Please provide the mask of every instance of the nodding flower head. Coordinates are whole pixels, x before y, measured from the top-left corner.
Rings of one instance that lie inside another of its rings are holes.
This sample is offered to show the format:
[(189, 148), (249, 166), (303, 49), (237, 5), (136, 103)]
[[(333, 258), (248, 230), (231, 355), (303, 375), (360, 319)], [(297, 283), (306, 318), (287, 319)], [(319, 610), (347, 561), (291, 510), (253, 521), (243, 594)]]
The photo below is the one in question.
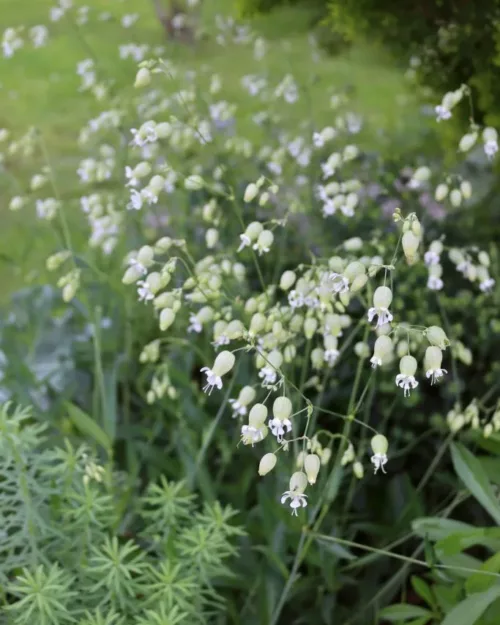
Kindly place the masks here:
[(202, 367), (201, 372), (205, 372), (207, 379), (207, 383), (203, 390), (209, 394), (210, 394), (215, 386), (220, 390), (222, 387), (222, 376), (229, 372), (233, 368), (235, 361), (235, 355), (228, 351), (222, 351), (216, 358), (211, 369), (207, 367)]
[(252, 408), (249, 415), (249, 423), (241, 428), (242, 441), (244, 445), (254, 444), (264, 440), (268, 433), (268, 429), (265, 423), (267, 417), (268, 411), (265, 405), (257, 402)]
[(385, 472), (384, 467), (388, 460), (387, 456), (388, 444), (387, 438), (383, 435), (377, 434), (371, 440), (371, 445), (373, 453), (373, 456), (371, 457), (371, 461), (374, 466), (374, 473), (377, 473), (378, 469), (381, 469), (384, 474)]
[(370, 360), (373, 368), (380, 366), (391, 359), (393, 351), (393, 343), (390, 337), (386, 335), (382, 335), (377, 338), (374, 347), (374, 352), (372, 357)]
[(398, 386), (404, 389), (404, 395), (409, 397), (411, 389), (414, 389), (419, 385), (414, 376), (417, 369), (417, 362), (415, 358), (410, 355), (404, 355), (400, 361), (400, 374), (397, 375), (395, 381)]
[(307, 475), (303, 471), (298, 471), (292, 474), (289, 484), (289, 490), (285, 491), (281, 499), (281, 503), (284, 504), (290, 498), (290, 506), (292, 509), (292, 514), (296, 516), (298, 515), (298, 508), (307, 506), (307, 497), (304, 493), (308, 483)]
[(373, 306), (368, 311), (368, 319), (371, 323), (376, 316), (377, 320), (376, 327), (381, 326), (392, 321), (394, 316), (389, 311), (389, 307), (392, 301), (393, 296), (392, 291), (389, 287), (381, 286), (375, 290), (373, 297)]
[(245, 416), (247, 412), (248, 405), (254, 401), (256, 394), (255, 389), (250, 386), (246, 386), (241, 389), (237, 399), (230, 399), (229, 402), (231, 404), (233, 411), (233, 418), (240, 416)]
[(277, 438), (278, 442), (282, 442), (284, 435), (292, 430), (292, 424), (290, 420), (290, 416), (292, 412), (292, 403), (287, 397), (283, 396), (276, 399), (273, 404), (273, 417), (269, 422), (269, 426), (273, 435)]
[(426, 350), (424, 360), (424, 368), (426, 372), (426, 377), (431, 379), (431, 384), (433, 384), (447, 373), (447, 370), (441, 368), (443, 354), (441, 349), (436, 346), (429, 346)]

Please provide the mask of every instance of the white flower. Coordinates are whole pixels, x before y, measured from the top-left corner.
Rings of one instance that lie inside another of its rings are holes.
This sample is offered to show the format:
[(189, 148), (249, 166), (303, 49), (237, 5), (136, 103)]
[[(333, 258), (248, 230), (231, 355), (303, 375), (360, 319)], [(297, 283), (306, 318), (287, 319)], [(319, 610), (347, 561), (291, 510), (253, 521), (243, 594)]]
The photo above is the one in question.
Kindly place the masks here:
[(249, 237), (245, 234), (244, 233), (240, 235), (240, 241), (241, 241), (240, 245), (237, 250), (237, 252), (243, 251), (242, 250), (246, 247), (247, 247), (251, 245), (251, 241)]
[(417, 368), (417, 362), (415, 358), (409, 355), (401, 357), (400, 364), (400, 372), (396, 377), (395, 382), (397, 386), (404, 389), (404, 396), (410, 396), (410, 389), (414, 389), (419, 385), (414, 376)]
[(441, 290), (443, 288), (444, 284), (441, 278), (438, 277), (433, 275), (429, 275), (427, 283), (427, 286), (430, 290), (437, 291)]
[(324, 351), (324, 361), (331, 367), (334, 365), (338, 358), (340, 353), (339, 350), (335, 349), (329, 349)]
[(392, 290), (385, 286), (381, 286), (376, 289), (373, 296), (373, 307), (368, 310), (368, 319), (371, 323), (377, 315), (377, 322), (376, 327), (382, 326), (392, 321), (393, 320), (393, 316), (388, 309), (392, 301)]
[(438, 105), (435, 107), (436, 119), (439, 122), (443, 120), (447, 120), (451, 118), (451, 112), (447, 108), (442, 105)]
[(387, 473), (385, 472), (384, 467), (388, 460), (387, 455), (388, 446), (388, 442), (385, 436), (378, 434), (372, 438), (371, 443), (373, 454), (371, 461), (374, 466), (374, 473), (377, 473), (378, 469), (381, 469), (383, 473)]
[(211, 369), (207, 367), (203, 367), (200, 371), (205, 372), (207, 379), (207, 383), (203, 389), (206, 392), (211, 393), (214, 387), (218, 387), (219, 391), (222, 387), (222, 376), (229, 372), (233, 368), (235, 360), (235, 355), (228, 351), (223, 351), (219, 354), (218, 354)]
[(333, 292), (338, 293), (343, 293), (349, 291), (349, 280), (342, 275), (334, 272), (329, 275), (330, 280), (333, 282), (332, 288)]
[(289, 490), (285, 491), (281, 499), (281, 503), (284, 504), (290, 498), (290, 506), (292, 509), (292, 514), (296, 516), (298, 515), (298, 508), (307, 506), (307, 495), (304, 494), (304, 491), (307, 486), (308, 481), (305, 472), (299, 471), (293, 474), (290, 480), (289, 486)]
[(479, 286), (480, 286), (481, 291), (486, 293), (490, 293), (492, 289), (495, 284), (495, 280), (493, 278), (489, 277), (481, 282)]
[(447, 373), (447, 370), (441, 368), (443, 353), (439, 347), (431, 345), (426, 350), (424, 360), (424, 366), (426, 370), (426, 377), (431, 379), (431, 384), (433, 384)]
[(266, 387), (272, 385), (276, 382), (277, 376), (277, 372), (273, 367), (269, 366), (265, 366), (260, 370), (258, 374), (262, 381), (262, 386)]
[(440, 255), (435, 252), (431, 250), (428, 250), (424, 255), (424, 261), (427, 266), (431, 266), (434, 265), (439, 264), (440, 260)]
[(150, 301), (155, 297), (151, 290), (150, 286), (148, 282), (143, 280), (137, 281), (137, 290), (139, 297), (139, 301)]
[(143, 203), (143, 197), (141, 193), (135, 189), (131, 189), (130, 201), (127, 205), (127, 209), (132, 210), (141, 210)]
[(252, 446), (257, 443), (263, 440), (265, 436), (266, 426), (262, 424), (260, 427), (256, 427), (249, 425), (243, 425), (241, 429), (242, 441), (245, 444), (252, 444)]
[(488, 158), (493, 158), (497, 152), (498, 150), (498, 144), (496, 140), (488, 140), (484, 145), (484, 151)]
[(203, 328), (202, 325), (195, 314), (193, 313), (192, 313), (189, 318), (190, 324), (187, 329), (187, 330), (190, 334), (192, 332), (201, 333)]

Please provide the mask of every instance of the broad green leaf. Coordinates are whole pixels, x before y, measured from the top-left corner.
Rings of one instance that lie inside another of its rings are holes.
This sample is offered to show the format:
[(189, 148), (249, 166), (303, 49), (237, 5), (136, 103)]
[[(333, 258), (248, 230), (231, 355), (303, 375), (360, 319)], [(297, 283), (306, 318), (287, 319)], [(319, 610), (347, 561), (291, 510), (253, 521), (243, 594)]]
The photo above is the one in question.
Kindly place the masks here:
[(457, 604), (446, 616), (441, 625), (474, 625), (482, 615), (491, 603), (500, 597), (500, 585), (491, 588), (485, 592), (472, 594), (466, 599)]
[[(484, 591), (491, 587), (494, 584), (499, 582), (499, 578), (492, 575), (491, 576), (483, 573), (473, 573), (467, 580), (465, 584), (466, 590), (469, 593), (475, 593)], [(490, 558), (480, 567), (482, 571), (494, 573), (500, 573), (500, 552), (494, 555)]]
[(70, 402), (65, 402), (64, 405), (68, 412), (69, 417), (73, 423), (82, 433), (90, 437), (101, 446), (109, 453), (111, 450), (111, 441), (107, 435), (97, 423), (93, 420), (91, 416), (74, 404)]
[(496, 498), (490, 483), (480, 463), (475, 456), (462, 445), (456, 443), (451, 446), (452, 461), (457, 474), (471, 493), (488, 512), (494, 519), (500, 526), (500, 505)]
[(405, 604), (396, 604), (383, 609), (379, 613), (380, 618), (384, 619), (391, 622), (396, 622), (413, 618), (425, 617), (429, 620), (432, 616), (432, 612), (421, 607)]
[(432, 541), (437, 541), (443, 539), (452, 534), (457, 532), (475, 529), (471, 525), (455, 520), (436, 517), (423, 517), (415, 520), (412, 523), (412, 529), (418, 536), (423, 538), (427, 536)]

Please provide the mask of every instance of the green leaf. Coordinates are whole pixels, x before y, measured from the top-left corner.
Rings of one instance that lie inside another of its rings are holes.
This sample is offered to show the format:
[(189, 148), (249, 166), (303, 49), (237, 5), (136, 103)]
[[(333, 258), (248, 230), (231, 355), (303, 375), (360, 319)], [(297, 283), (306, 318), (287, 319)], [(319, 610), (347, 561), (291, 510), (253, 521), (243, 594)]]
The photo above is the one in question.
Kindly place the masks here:
[(492, 527), (490, 528), (478, 528), (470, 530), (457, 532), (437, 542), (435, 546), (436, 551), (443, 555), (452, 555), (466, 550), (475, 545), (483, 545), (490, 548), (493, 552), (500, 550), (500, 528)]
[(474, 455), (463, 446), (455, 443), (451, 448), (452, 461), (456, 472), (461, 480), (471, 493), (500, 526), (500, 505), (497, 500), (486, 475), (480, 463)]
[(421, 517), (423, 518), (415, 519), (412, 523), (412, 529), (418, 536), (423, 538), (428, 537), (429, 540), (436, 541), (443, 539), (458, 531), (473, 530), (473, 526), (455, 520), (436, 517)]
[(493, 601), (500, 597), (500, 585), (490, 588), (488, 591), (471, 595), (466, 599), (457, 604), (446, 616), (441, 625), (474, 625)]
[(426, 603), (434, 609), (436, 608), (436, 602), (431, 589), (424, 579), (423, 579), (415, 575), (411, 577), (411, 583), (414, 590)]
[(426, 617), (428, 620), (433, 616), (432, 612), (421, 607), (405, 604), (396, 604), (382, 609), (379, 613), (379, 617), (391, 622), (395, 622), (412, 618)]
[[(490, 576), (483, 573), (474, 573), (466, 581), (465, 586), (467, 593), (475, 593), (484, 591), (491, 587), (493, 584), (498, 583), (499, 579), (492, 575)], [(500, 573), (500, 551), (484, 562), (484, 564), (480, 567), (481, 571), (496, 573)]]
[(82, 433), (90, 437), (99, 444), (109, 453), (111, 452), (111, 441), (107, 435), (97, 423), (93, 420), (91, 416), (74, 404), (70, 402), (65, 402), (64, 405), (68, 412), (69, 417), (73, 423)]
[(355, 560), (356, 556), (353, 554), (346, 548), (338, 543), (317, 539), (318, 544), (319, 544), (321, 549), (325, 549), (337, 557), (337, 558), (349, 560)]

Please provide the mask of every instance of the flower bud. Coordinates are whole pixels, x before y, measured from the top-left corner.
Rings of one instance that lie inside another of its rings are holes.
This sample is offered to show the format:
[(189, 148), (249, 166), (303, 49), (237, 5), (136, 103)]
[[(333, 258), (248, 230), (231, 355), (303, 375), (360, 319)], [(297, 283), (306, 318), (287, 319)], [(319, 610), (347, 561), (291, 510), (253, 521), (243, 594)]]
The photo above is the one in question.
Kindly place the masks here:
[(172, 125), (168, 122), (161, 122), (156, 125), (156, 134), (159, 139), (164, 139), (170, 137), (172, 133)]
[(226, 350), (225, 350), (218, 354), (211, 369), (214, 374), (221, 377), (229, 372), (233, 367), (235, 362), (235, 358), (234, 354)]
[(419, 245), (420, 239), (410, 230), (403, 234), (402, 241), (402, 245), (405, 256), (409, 264), (411, 264), (415, 261), (417, 252)]
[(329, 448), (324, 448), (321, 452), (321, 465), (323, 466), (327, 465), (329, 461), (331, 458), (332, 452), (330, 448), (328, 447)]
[(377, 309), (378, 308), (389, 308), (393, 298), (392, 292), (390, 288), (385, 286), (379, 286), (375, 291), (373, 297), (373, 307)]
[(485, 267), (489, 267), (490, 265), (490, 259), (488, 253), (484, 251), (480, 251), (478, 255), (478, 259), (481, 265)]
[(482, 136), (484, 142), (493, 141), (497, 141), (498, 137), (498, 134), (495, 128), (490, 127), (486, 127), (483, 131)]
[(251, 202), (257, 195), (259, 191), (258, 186), (254, 183), (250, 183), (246, 188), (244, 194), (244, 202), (247, 203)]
[(260, 476), (264, 476), (274, 469), (277, 462), (277, 456), (273, 453), (267, 453), (260, 460), (258, 472)]
[(241, 390), (239, 394), (237, 399), (238, 403), (242, 406), (247, 406), (254, 401), (256, 396), (256, 392), (254, 388), (250, 386), (244, 386)]
[(175, 319), (175, 315), (174, 311), (170, 308), (164, 308), (160, 314), (160, 330), (165, 331), (171, 326)]
[(462, 181), (460, 185), (460, 191), (464, 199), (470, 199), (470, 198), (472, 194), (472, 187), (470, 182), (468, 181)]
[(418, 167), (415, 171), (412, 176), (412, 179), (419, 182), (425, 182), (430, 179), (431, 173), (431, 172), (429, 168), (425, 166), (421, 166), (423, 167)]
[(214, 228), (211, 228), (206, 231), (205, 238), (206, 244), (209, 249), (213, 249), (217, 245), (219, 238), (219, 234), (218, 230)]
[(308, 454), (304, 460), (304, 470), (306, 474), (309, 484), (313, 485), (316, 481), (320, 468), (321, 464), (320, 459), (316, 454)]
[(60, 268), (63, 263), (71, 256), (71, 252), (66, 250), (54, 254), (49, 257), (46, 261), (46, 266), (48, 271), (54, 271)]
[(145, 67), (141, 67), (138, 71), (136, 75), (134, 86), (136, 88), (142, 88), (149, 85), (151, 82), (151, 72)]
[(292, 404), (289, 398), (285, 396), (281, 396), (276, 398), (273, 404), (273, 413), (274, 417), (282, 421), (289, 418), (292, 412)]
[(266, 325), (266, 318), (264, 314), (260, 313), (255, 313), (252, 317), (250, 324), (249, 332), (253, 335), (256, 335), (263, 331)]
[(461, 139), (459, 143), (459, 151), (466, 152), (470, 150), (475, 144), (478, 137), (478, 133), (474, 131), (470, 133), (465, 134)]
[(371, 447), (374, 455), (383, 456), (387, 454), (388, 448), (388, 441), (386, 437), (380, 434), (376, 434), (371, 440)]
[(410, 377), (415, 375), (417, 368), (418, 364), (416, 360), (412, 355), (406, 355), (401, 358), (399, 365), (400, 371), (402, 375)]
[(319, 370), (323, 369), (324, 365), (324, 361), (325, 353), (321, 347), (316, 347), (318, 348), (313, 349), (311, 353), (311, 362), (314, 369)]
[(289, 488), (291, 492), (298, 493), (303, 493), (307, 486), (308, 481), (307, 476), (304, 472), (299, 471), (292, 474), (289, 484)]
[(354, 474), (357, 479), (362, 479), (364, 476), (364, 469), (362, 463), (358, 461), (355, 461), (353, 465), (353, 472)]
[(141, 247), (137, 255), (137, 261), (146, 268), (152, 265), (154, 260), (154, 249), (150, 246), (146, 245), (146, 246)]
[(427, 339), (432, 346), (436, 346), (443, 350), (451, 344), (445, 333), (440, 327), (436, 326), (430, 326), (425, 331), (425, 335)]
[(257, 428), (264, 424), (268, 414), (268, 410), (266, 406), (260, 403), (256, 403), (250, 411), (249, 416), (249, 422), (250, 426)]
[(134, 168), (133, 172), (133, 176), (137, 178), (142, 178), (149, 175), (151, 172), (151, 167), (150, 163), (146, 161), (142, 161)]
[(366, 273), (366, 269), (362, 262), (355, 261), (348, 264), (343, 273), (344, 277), (351, 283), (357, 275), (363, 275)]
[(296, 357), (296, 348), (294, 344), (290, 344), (285, 347), (284, 352), (284, 360), (286, 363), (290, 363), (294, 361)]
[(316, 331), (318, 326), (318, 321), (314, 318), (310, 317), (305, 320), (304, 325), (304, 333), (307, 340), (309, 340), (312, 338)]
[(137, 281), (143, 274), (141, 268), (136, 265), (131, 265), (126, 271), (122, 279), (123, 284), (131, 284)]
[(450, 194), (450, 201), (453, 207), (457, 208), (461, 205), (462, 201), (462, 196), (461, 191), (457, 189), (453, 189)]
[(62, 295), (63, 301), (67, 303), (73, 299), (76, 294), (79, 284), (78, 280), (72, 280), (62, 288)]
[(296, 273), (290, 270), (286, 270), (282, 275), (280, 281), (280, 287), (283, 291), (287, 291), (288, 290), (292, 287), (295, 282), (296, 278)]
[(355, 354), (360, 358), (367, 358), (369, 354), (369, 349), (367, 344), (361, 341), (355, 344), (354, 349)]
[(361, 291), (366, 285), (368, 281), (368, 276), (365, 274), (360, 274), (355, 277), (350, 286), (350, 291), (351, 293), (355, 293)]
[(437, 187), (435, 191), (435, 197), (436, 201), (440, 202), (444, 200), (447, 196), (449, 191), (449, 189), (447, 185), (443, 183), (442, 183), (437, 186)]
[(359, 237), (355, 237), (345, 240), (343, 246), (347, 251), (353, 252), (354, 251), (358, 251), (362, 249), (363, 243), (362, 239)]
[(147, 276), (146, 281), (150, 291), (155, 295), (163, 286), (161, 277), (159, 272), (152, 272)]

